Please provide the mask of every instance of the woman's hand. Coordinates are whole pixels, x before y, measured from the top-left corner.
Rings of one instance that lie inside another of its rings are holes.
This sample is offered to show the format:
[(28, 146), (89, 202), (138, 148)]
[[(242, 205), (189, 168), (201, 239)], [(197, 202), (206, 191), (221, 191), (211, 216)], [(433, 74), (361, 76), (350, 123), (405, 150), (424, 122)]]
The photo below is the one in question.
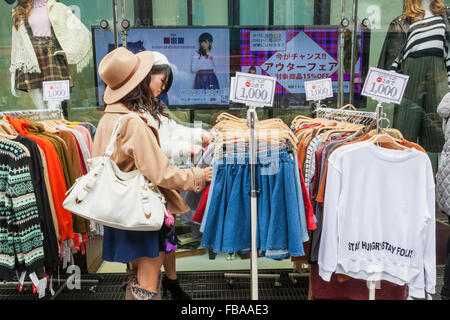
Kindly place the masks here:
[(210, 182), (212, 178), (212, 169), (214, 168), (210, 167), (208, 167), (203, 170), (206, 182)]
[(194, 157), (198, 155), (200, 152), (204, 152), (205, 149), (203, 147), (196, 145), (191, 145), (190, 151), (190, 155)]
[(211, 138), (210, 133), (210, 132), (203, 130), (202, 133), (202, 142), (207, 143), (209, 143)]

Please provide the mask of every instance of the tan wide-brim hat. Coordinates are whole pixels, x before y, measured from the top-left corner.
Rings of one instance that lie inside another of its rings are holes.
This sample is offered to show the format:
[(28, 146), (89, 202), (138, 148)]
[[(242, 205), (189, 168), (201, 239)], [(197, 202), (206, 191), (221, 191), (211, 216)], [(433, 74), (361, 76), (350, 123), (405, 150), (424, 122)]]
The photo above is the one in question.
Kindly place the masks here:
[(154, 62), (154, 54), (150, 51), (143, 51), (135, 54), (123, 47), (118, 47), (106, 55), (100, 62), (98, 70), (100, 76), (107, 86), (104, 93), (104, 102), (107, 104), (111, 104), (120, 100), (124, 97), (140, 84), (143, 79), (149, 74)]

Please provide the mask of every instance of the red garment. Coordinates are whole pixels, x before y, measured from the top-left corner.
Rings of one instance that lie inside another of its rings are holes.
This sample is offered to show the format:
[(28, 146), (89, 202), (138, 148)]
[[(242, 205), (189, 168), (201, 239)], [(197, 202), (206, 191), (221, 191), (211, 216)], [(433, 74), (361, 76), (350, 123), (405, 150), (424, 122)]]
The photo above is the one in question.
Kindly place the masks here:
[(302, 127), (297, 129), (294, 133), (294, 135), (298, 132), (302, 130), (308, 129), (309, 128), (318, 127), (322, 127), (325, 125), (318, 123), (317, 124), (307, 125), (306, 125)]
[[(353, 279), (346, 280), (341, 283), (334, 272), (329, 282), (324, 281), (319, 275), (317, 264), (311, 264), (311, 277), (310, 282), (312, 294), (311, 300), (369, 300), (369, 290), (367, 286), (367, 282), (365, 280)], [(375, 300), (406, 300), (407, 296), (406, 291), (406, 286), (400, 286), (383, 281), (381, 281), (380, 288), (375, 290)]]
[(314, 230), (318, 227), (317, 226), (314, 220), (314, 210), (311, 203), (305, 183), (299, 159), (297, 157), (300, 177), (300, 182), (302, 190), (304, 206), (305, 207), (305, 211), (307, 227), (308, 230)]
[(209, 182), (205, 189), (198, 208), (192, 220), (196, 222), (201, 223), (205, 212), (206, 206), (207, 201), (210, 188), (210, 185)]
[(65, 199), (65, 194), (67, 190), (61, 163), (57, 153), (52, 143), (45, 139), (29, 133), (26, 128), (30, 125), (29, 121), (22, 119), (16, 119), (6, 116), (6, 118), (19, 134), (30, 138), (37, 143), (39, 147), (43, 150), (46, 158), (48, 169), (51, 190), (58, 223), (61, 240), (74, 239), (73, 228), (72, 214), (63, 208), (62, 204)]

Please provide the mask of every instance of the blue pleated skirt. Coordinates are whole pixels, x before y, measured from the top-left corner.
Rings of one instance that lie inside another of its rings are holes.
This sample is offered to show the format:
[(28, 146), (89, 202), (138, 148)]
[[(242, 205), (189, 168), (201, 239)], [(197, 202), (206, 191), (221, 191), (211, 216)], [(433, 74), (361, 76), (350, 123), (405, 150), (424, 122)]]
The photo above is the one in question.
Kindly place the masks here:
[[(306, 226), (302, 225), (301, 214), (306, 214), (302, 205), (304, 199), (299, 200), (294, 172), (296, 165), (291, 157), (286, 151), (281, 151), (277, 162), (264, 162), (258, 161), (255, 167), (256, 173), (256, 187), (259, 191), (258, 198), (257, 245), (261, 253), (265, 253), (266, 257), (280, 259), (290, 256), (304, 256), (303, 233)], [(206, 248), (212, 248), (214, 252), (248, 252), (251, 248), (251, 204), (250, 200), (251, 182), (251, 166), (248, 155), (224, 158), (224, 160), (214, 162), (215, 180), (210, 192), (209, 206), (205, 215), (205, 220), (202, 241), (202, 246)]]

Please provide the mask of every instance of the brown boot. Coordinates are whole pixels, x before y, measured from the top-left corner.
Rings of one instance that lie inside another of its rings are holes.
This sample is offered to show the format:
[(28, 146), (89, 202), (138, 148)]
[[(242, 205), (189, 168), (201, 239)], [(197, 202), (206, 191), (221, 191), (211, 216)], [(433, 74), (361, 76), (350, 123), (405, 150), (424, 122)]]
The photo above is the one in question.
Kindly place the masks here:
[(136, 278), (131, 284), (131, 293), (135, 300), (161, 300), (160, 295), (158, 291), (154, 291), (152, 292), (145, 289), (139, 285)]
[(127, 264), (127, 269), (126, 269), (128, 276), (127, 285), (126, 287), (125, 300), (135, 300), (135, 299), (131, 292), (131, 286), (132, 282), (136, 280), (137, 282), (137, 269), (129, 269), (129, 267)]

